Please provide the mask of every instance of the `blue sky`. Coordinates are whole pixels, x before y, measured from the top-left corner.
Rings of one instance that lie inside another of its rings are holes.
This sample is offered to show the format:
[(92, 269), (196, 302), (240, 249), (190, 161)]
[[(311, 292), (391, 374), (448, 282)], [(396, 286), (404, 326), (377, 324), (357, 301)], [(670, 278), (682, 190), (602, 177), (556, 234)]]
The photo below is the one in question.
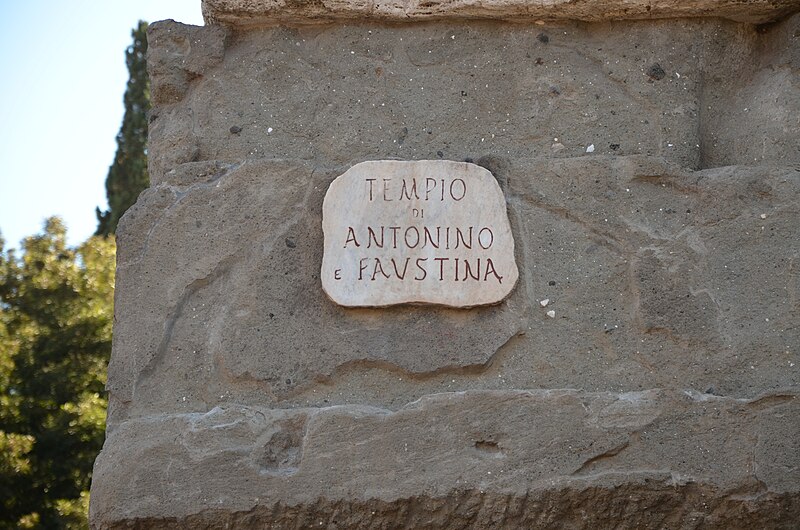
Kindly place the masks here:
[(122, 100), (128, 77), (124, 54), (131, 41), (131, 31), (140, 19), (150, 22), (170, 18), (189, 24), (203, 25), (199, 0), (90, 1), (86, 0), (0, 0), (0, 173), (0, 231), (8, 247), (20, 248), (20, 239), (41, 231), (44, 219), (52, 215), (60, 215), (67, 224), (70, 244), (77, 244), (92, 234), (96, 228), (95, 207), (106, 208), (104, 181), (116, 150), (115, 138), (124, 112)]

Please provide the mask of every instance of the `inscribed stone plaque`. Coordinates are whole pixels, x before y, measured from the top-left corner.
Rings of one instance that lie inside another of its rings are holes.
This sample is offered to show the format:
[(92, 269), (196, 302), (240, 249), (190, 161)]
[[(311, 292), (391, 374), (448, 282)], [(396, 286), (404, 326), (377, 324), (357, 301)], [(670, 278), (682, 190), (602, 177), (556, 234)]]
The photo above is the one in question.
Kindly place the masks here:
[(506, 210), (505, 198), (496, 180), (488, 170), (474, 164), (450, 161), (429, 160), (425, 161), (369, 161), (355, 165), (331, 183), (323, 203), (324, 252), (321, 275), (323, 289), (334, 302), (344, 306), (384, 306), (404, 303), (437, 304), (458, 307), (466, 307), (496, 303), (504, 299), (517, 283), (518, 271), (514, 257), (514, 242)]

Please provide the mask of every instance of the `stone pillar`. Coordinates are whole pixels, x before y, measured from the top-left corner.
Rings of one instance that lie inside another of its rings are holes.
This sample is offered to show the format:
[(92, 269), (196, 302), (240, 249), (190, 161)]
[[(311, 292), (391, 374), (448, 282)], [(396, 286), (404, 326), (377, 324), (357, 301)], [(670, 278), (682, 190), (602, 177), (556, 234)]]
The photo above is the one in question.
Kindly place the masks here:
[[(92, 528), (788, 528), (800, 521), (800, 294), (800, 18), (798, 1), (648, 1), (644, 0), (403, 2), (203, 0), (206, 27), (163, 21), (148, 31), (152, 101), (149, 149), (151, 184), (120, 223), (114, 343), (108, 378), (110, 404), (107, 439), (94, 469), (90, 514)], [(474, 227), (472, 246), (440, 256), (484, 261), (480, 279), (429, 267), (424, 281), (445, 281), (434, 290), (398, 283), (400, 259), (421, 259), (416, 247), (371, 246), (368, 229), (382, 226), (388, 239), (392, 225), (426, 227)], [(416, 218), (422, 202), (400, 203), (401, 185), (463, 177), (467, 202), (458, 202), (459, 183), (429, 211), (439, 225)], [(483, 225), (509, 227), (496, 241), (498, 280), (487, 273)], [(389, 178), (389, 202), (372, 205), (365, 181)], [(351, 189), (330, 185), (341, 175), (358, 175)], [(346, 262), (369, 271), (333, 278)]]

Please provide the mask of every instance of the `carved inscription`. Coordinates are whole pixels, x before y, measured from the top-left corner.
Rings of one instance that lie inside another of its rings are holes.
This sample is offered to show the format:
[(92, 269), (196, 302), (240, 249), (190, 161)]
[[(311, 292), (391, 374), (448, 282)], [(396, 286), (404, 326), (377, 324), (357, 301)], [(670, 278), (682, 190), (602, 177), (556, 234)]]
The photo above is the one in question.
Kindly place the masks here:
[(509, 294), (518, 280), (518, 270), (514, 258), (514, 244), (502, 191), (489, 171), (473, 164), (439, 160), (433, 161), (371, 161), (358, 164), (333, 181), (326, 195), (323, 206), (324, 253), (321, 274), (323, 289), (334, 302), (346, 306), (383, 306), (402, 303), (423, 303), (465, 307), (496, 303)]

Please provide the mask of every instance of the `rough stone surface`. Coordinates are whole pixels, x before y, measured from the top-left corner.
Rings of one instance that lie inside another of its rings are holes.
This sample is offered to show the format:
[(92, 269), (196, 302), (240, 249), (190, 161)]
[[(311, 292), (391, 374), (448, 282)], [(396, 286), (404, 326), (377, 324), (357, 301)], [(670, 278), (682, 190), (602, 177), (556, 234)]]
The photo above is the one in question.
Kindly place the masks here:
[(357, 164), (332, 182), (325, 196), (323, 211), (324, 250), (321, 274), (322, 288), (335, 303), (350, 307), (380, 307), (405, 303), (469, 307), (501, 302), (516, 285), (518, 277), (513, 238), (506, 210), (506, 200), (494, 176), (486, 169), (470, 163), (438, 160), (424, 161), (373, 161)]
[[(755, 519), (772, 528), (790, 528), (800, 510), (796, 475), (800, 460), (800, 424), (785, 420), (800, 413), (797, 393), (775, 393), (749, 401), (687, 392), (653, 390), (620, 394), (560, 390), (496, 391), (432, 394), (394, 411), (361, 405), (281, 410), (222, 405), (205, 412), (172, 414), (131, 420), (112, 432), (97, 465), (95, 478), (108, 486), (93, 494), (92, 502), (105, 507), (101, 528), (129, 527), (123, 521), (139, 522), (132, 527), (222, 527), (226, 522), (249, 529), (268, 522), (277, 527), (380, 528), (549, 527), (566, 528), (600, 526), (692, 528), (744, 528)], [(190, 516), (179, 522), (176, 513)]]
[(204, 18), (208, 24), (252, 25), (294, 22), (326, 21), (346, 19), (376, 19), (401, 22), (447, 18), (519, 20), (577, 20), (591, 22), (614, 20), (630, 20), (699, 17), (717, 17), (757, 24), (772, 22), (800, 9), (800, 3), (796, 0), (660, 0), (656, 2), (649, 0), (406, 0), (314, 0), (202, 0)]
[[(390, 25), (374, 22), (289, 28), (193, 28), (170, 22), (151, 24), (149, 58), (154, 100), (149, 151), (152, 184), (120, 223), (114, 349), (109, 374), (110, 405), (107, 441), (95, 467), (90, 512), (94, 528), (296, 528), (545, 527), (794, 528), (800, 517), (798, 237), (800, 230), (799, 15), (765, 28), (715, 19), (545, 25), (447, 21)], [(500, 305), (467, 309), (434, 307), (344, 308), (331, 302), (321, 288), (323, 196), (334, 178), (360, 162), (378, 159), (468, 161), (484, 167), (495, 176), (506, 201), (520, 274), (517, 287)]]

